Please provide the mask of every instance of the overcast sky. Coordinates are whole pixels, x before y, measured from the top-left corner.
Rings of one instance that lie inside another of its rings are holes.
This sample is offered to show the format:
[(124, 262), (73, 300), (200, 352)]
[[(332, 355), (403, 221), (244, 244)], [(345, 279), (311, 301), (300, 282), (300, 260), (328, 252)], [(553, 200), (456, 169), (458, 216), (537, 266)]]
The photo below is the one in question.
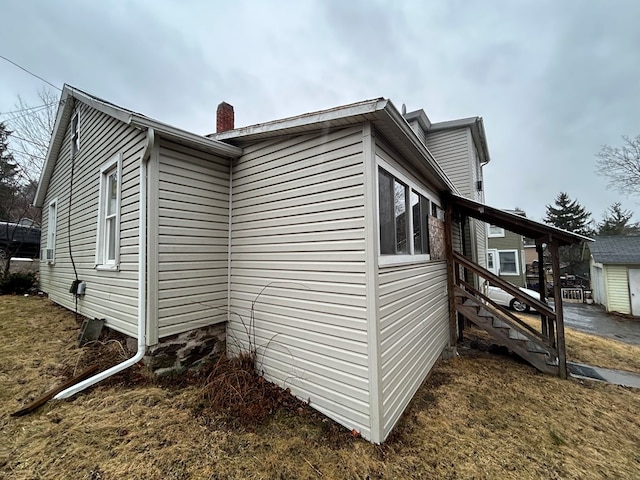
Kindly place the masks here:
[[(223, 100), (234, 105), (238, 127), (377, 97), (390, 98), (399, 110), (404, 102), (409, 112), (422, 107), (433, 122), (480, 115), (484, 118), (491, 161), (485, 168), (486, 202), (500, 208), (521, 208), (538, 221), (560, 190), (581, 202), (599, 221), (610, 203), (618, 200), (640, 220), (640, 198), (627, 198), (607, 189), (607, 181), (595, 174), (595, 155), (603, 144), (619, 145), (621, 135), (640, 135), (640, 0), (461, 1), (457, 0), (405, 1), (206, 1), (132, 0), (91, 2), (87, 1), (3, 0), (0, 6), (0, 53), (59, 87), (66, 83), (164, 122), (202, 134), (215, 131), (215, 107)], [(41, 82), (0, 58), (0, 112), (13, 110), (18, 94), (35, 106)]]

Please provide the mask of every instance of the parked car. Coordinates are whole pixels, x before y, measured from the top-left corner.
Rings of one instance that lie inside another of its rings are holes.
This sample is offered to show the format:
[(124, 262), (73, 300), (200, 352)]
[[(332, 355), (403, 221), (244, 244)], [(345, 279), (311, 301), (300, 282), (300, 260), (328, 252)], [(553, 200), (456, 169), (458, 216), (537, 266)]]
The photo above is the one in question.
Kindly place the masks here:
[(22, 219), (19, 223), (0, 222), (0, 260), (8, 256), (34, 258), (38, 257), (40, 249), (40, 243), (41, 229), (39, 225), (31, 220), (27, 219)]
[[(487, 289), (487, 296), (492, 300), (498, 304), (512, 309), (518, 312), (522, 312), (526, 313), (533, 309), (528, 306), (517, 299), (514, 296), (498, 287), (490, 285), (486, 287)], [(521, 287), (513, 286), (524, 293), (536, 299), (540, 300), (540, 296), (537, 291)], [(545, 298), (544, 303), (547, 303)]]

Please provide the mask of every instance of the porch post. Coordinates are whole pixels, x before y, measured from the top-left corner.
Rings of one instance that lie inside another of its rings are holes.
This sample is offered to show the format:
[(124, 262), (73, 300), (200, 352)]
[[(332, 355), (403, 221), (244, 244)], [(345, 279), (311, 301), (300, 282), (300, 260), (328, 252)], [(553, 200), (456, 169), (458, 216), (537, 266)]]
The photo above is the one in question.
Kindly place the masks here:
[[(538, 255), (538, 262), (539, 270), (538, 275), (539, 285), (540, 299), (544, 304), (544, 300), (546, 297), (546, 277), (544, 269), (543, 246), (540, 240), (536, 240), (536, 251)], [(541, 330), (543, 335), (549, 335), (548, 324), (548, 320), (546, 316), (541, 312)], [(554, 342), (551, 340), (551, 344)]]
[(560, 263), (558, 243), (557, 239), (553, 239), (548, 246), (550, 251), (552, 260), (554, 300), (556, 317), (557, 345), (560, 378), (567, 379), (566, 356), (562, 300), (560, 280)]
[(449, 342), (451, 348), (457, 346), (457, 330), (455, 296), (455, 285), (454, 281), (455, 275), (455, 267), (453, 257), (453, 217), (452, 202), (447, 199), (445, 213), (445, 244), (447, 263), (447, 279), (448, 291), (449, 313), (449, 323), (450, 335)]

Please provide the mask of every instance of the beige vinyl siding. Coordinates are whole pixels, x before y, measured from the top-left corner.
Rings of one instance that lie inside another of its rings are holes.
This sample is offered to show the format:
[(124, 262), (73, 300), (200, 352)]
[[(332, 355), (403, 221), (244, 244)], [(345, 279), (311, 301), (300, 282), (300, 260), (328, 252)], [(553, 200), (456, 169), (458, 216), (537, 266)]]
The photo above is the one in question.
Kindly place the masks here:
[(477, 263), (484, 268), (488, 267), (487, 266), (486, 258), (487, 242), (487, 228), (486, 223), (475, 219), (471, 220), (475, 223), (476, 234), (477, 244)]
[[(75, 160), (71, 217), (71, 249), (78, 273), (79, 279), (87, 282), (86, 294), (78, 298), (78, 311), (81, 315), (92, 318), (104, 318), (111, 328), (135, 336), (137, 324), (138, 214), (139, 182), (139, 163), (145, 144), (144, 133), (77, 101), (80, 111), (80, 149)], [(70, 129), (67, 129), (44, 202), (42, 238), (47, 239), (49, 201), (57, 198), (57, 230), (55, 251), (56, 259), (54, 266), (40, 262), (41, 287), (53, 301), (69, 309), (75, 308), (73, 295), (68, 292), (72, 282), (75, 278), (69, 253), (69, 196), (71, 175), (70, 138)], [(120, 231), (120, 271), (99, 271), (95, 269), (95, 260), (100, 179), (100, 167), (118, 153), (122, 154), (122, 181)]]
[(472, 172), (472, 162), (473, 158), (470, 156), (471, 140), (471, 134), (468, 128), (454, 130), (434, 132), (427, 135), (427, 146), (435, 158), (446, 174), (463, 196), (471, 199), (475, 199), (475, 186), (472, 190), (471, 182)]
[(415, 120), (410, 123), (410, 125), (412, 129), (416, 135), (421, 141), (422, 143), (426, 145), (427, 144), (426, 139), (425, 131), (422, 128), (417, 120)]
[(380, 268), (379, 282), (382, 378), (384, 422), (384, 437), (386, 437), (398, 420), (420, 385), (448, 343), (449, 337), (448, 321), (447, 268), (445, 261), (435, 261), (416, 265), (389, 267)]
[(312, 406), (350, 429), (356, 429), (366, 437), (370, 436), (365, 273), (363, 158), (362, 127), (264, 141), (247, 147), (233, 169), (233, 204), (231, 278), (231, 311), (227, 344), (232, 354), (257, 346), (259, 367), (267, 379), (290, 389), (294, 395), (311, 402)]
[[(158, 330), (160, 338), (220, 322), (226, 321), (227, 311), (229, 196), (229, 160), (163, 141), (160, 145), (157, 172), (157, 205), (153, 205), (157, 213), (157, 224), (154, 229), (157, 235), (157, 297), (152, 302), (157, 302)], [(154, 311), (156, 307), (152, 304), (149, 310)]]
[(607, 304), (608, 310), (626, 314), (631, 314), (629, 291), (627, 265), (605, 265), (604, 269), (608, 300)]

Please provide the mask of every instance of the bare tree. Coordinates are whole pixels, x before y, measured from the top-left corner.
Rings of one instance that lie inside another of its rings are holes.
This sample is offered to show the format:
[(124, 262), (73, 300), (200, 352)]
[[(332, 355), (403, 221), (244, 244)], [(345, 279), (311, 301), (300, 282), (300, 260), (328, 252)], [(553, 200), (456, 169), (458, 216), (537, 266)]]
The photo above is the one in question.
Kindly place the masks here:
[(626, 136), (622, 136), (623, 142), (621, 146), (617, 147), (613, 147), (606, 145), (602, 146), (600, 152), (596, 154), (597, 159), (597, 173), (609, 179), (609, 186), (617, 190), (619, 193), (631, 195), (640, 195), (640, 134), (634, 138)]
[(50, 90), (44, 88), (38, 92), (39, 104), (31, 106), (19, 96), (13, 111), (1, 113), (4, 119), (1, 151), (5, 152), (5, 166), (11, 169), (4, 172), (1, 179), (3, 186), (0, 213), (0, 258), (3, 262), (1, 275), (8, 276), (11, 256), (36, 256), (38, 252), (34, 237), (39, 237), (40, 210), (31, 206), (48, 149), (57, 111), (58, 96)]
[(12, 132), (11, 139), (11, 149), (16, 163), (25, 182), (37, 183), (40, 175), (47, 152), (56, 117), (58, 98), (57, 94), (48, 88), (43, 88), (37, 92), (39, 100), (38, 104), (34, 106), (30, 105), (19, 96), (13, 112), (8, 112), (6, 122)]

